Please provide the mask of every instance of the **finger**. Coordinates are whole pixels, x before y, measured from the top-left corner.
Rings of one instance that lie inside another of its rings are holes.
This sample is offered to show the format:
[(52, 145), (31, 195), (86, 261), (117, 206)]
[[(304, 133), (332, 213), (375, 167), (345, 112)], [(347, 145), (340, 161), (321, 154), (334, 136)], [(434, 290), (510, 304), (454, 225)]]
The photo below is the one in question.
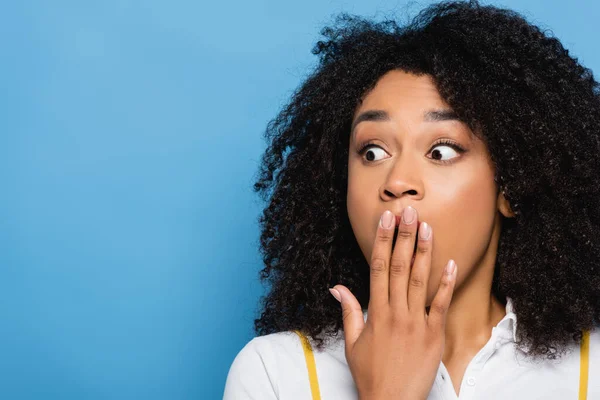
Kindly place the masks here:
[(423, 313), (425, 316), (425, 309), (428, 283), (431, 266), (432, 230), (430, 225), (422, 221), (419, 227), (416, 253), (414, 262), (410, 273), (408, 293), (408, 307), (410, 311), (417, 313)]
[(449, 260), (442, 275), (442, 276), (438, 290), (431, 304), (427, 321), (429, 326), (433, 329), (439, 332), (444, 332), (445, 328), (447, 312), (449, 308), (455, 287), (457, 272), (457, 267), (454, 260)]
[(390, 263), (390, 306), (395, 309), (400, 310), (404, 310), (408, 309), (408, 299), (407, 295), (408, 289), (408, 282), (410, 274), (411, 264), (414, 251), (416, 234), (417, 233), (418, 217), (417, 211), (413, 207), (407, 206), (402, 212), (402, 217), (399, 225), (394, 248)]
[[(342, 310), (343, 321), (346, 350), (350, 350), (360, 335), (365, 325), (364, 317), (361, 305), (349, 289), (342, 285), (336, 285), (333, 289), (339, 293)], [(336, 296), (334, 292), (331, 293)]]
[(389, 211), (385, 211), (382, 216), (379, 222), (370, 262), (370, 289), (369, 312), (377, 313), (377, 309), (388, 305), (389, 299), (389, 263), (395, 224), (395, 215)]

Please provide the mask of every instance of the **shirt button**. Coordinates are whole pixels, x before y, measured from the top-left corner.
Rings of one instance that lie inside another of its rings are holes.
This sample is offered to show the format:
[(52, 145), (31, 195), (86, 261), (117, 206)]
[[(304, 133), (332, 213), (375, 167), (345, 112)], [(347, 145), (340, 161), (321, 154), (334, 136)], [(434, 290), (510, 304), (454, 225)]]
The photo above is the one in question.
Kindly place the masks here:
[(495, 349), (499, 349), (501, 346), (501, 342), (499, 341), (498, 340), (495, 344)]
[(474, 386), (476, 381), (474, 377), (468, 377), (467, 382), (468, 385), (470, 386)]

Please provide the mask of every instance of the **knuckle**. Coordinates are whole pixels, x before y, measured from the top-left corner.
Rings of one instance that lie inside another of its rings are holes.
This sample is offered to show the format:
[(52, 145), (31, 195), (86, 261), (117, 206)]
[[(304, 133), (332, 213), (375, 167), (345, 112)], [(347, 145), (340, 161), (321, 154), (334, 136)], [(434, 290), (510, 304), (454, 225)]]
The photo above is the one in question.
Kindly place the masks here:
[(343, 321), (346, 321), (350, 319), (352, 315), (352, 310), (349, 308), (344, 308), (342, 311), (342, 317)]
[(397, 311), (398, 312), (393, 312), (391, 316), (390, 321), (394, 327), (394, 330), (399, 329), (404, 329), (407, 323), (411, 322), (405, 317), (404, 313)]
[(397, 327), (395, 330), (401, 332), (402, 336), (408, 336), (414, 334), (417, 330), (417, 326), (415, 322), (411, 319), (407, 318), (397, 317), (394, 322), (395, 322)]
[(378, 234), (377, 237), (378, 241), (383, 242), (387, 242), (393, 240), (393, 230), (381, 229), (380, 229)]
[(404, 241), (412, 239), (414, 240), (414, 236), (415, 236), (414, 232), (413, 232), (409, 230), (399, 228), (398, 231), (397, 236), (397, 240), (404, 240)]
[(446, 305), (441, 303), (432, 303), (430, 307), (430, 312), (432, 311), (441, 314), (445, 314), (447, 309)]
[(450, 281), (449, 283), (448, 279), (443, 279), (440, 281), (440, 285), (438, 291), (447, 290), (450, 285)]
[(405, 260), (397, 259), (392, 259), (392, 261), (390, 267), (390, 274), (393, 275), (397, 276), (406, 274), (409, 269), (409, 262), (408, 264)]
[(381, 274), (387, 271), (386, 261), (383, 258), (379, 257), (374, 257), (371, 262), (371, 271), (375, 274)]
[(413, 287), (418, 288), (423, 288), (424, 286), (424, 280), (419, 277), (411, 277), (410, 281), (410, 285)]
[(430, 248), (431, 247), (427, 244), (421, 243), (417, 245), (417, 247), (416, 252), (419, 254), (424, 254), (429, 252)]
[[(381, 327), (385, 327), (385, 326), (389, 325), (389, 314), (384, 310), (379, 310), (369, 313), (368, 319), (371, 323), (375, 330), (376, 329), (381, 329)], [(373, 314), (372, 316), (370, 315)]]

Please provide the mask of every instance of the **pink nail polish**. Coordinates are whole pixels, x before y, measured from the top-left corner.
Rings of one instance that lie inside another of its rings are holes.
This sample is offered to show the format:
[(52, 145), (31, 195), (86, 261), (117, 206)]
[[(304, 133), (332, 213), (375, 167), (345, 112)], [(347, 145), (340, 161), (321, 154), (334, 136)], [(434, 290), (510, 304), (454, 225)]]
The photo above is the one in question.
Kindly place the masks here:
[(446, 268), (446, 274), (448, 275), (452, 275), (455, 269), (456, 265), (454, 261), (455, 260), (451, 260), (447, 263)]
[(339, 291), (335, 289), (331, 288), (329, 288), (330, 293), (335, 297), (337, 301), (341, 303), (341, 295)]
[(419, 238), (423, 240), (427, 240), (430, 238), (431, 234), (431, 228), (426, 222), (422, 222), (420, 227), (419, 230)]
[(394, 214), (388, 210), (386, 211), (385, 211), (381, 217), (380, 221), (380, 225), (384, 228), (386, 229), (390, 229), (394, 226), (395, 218)]

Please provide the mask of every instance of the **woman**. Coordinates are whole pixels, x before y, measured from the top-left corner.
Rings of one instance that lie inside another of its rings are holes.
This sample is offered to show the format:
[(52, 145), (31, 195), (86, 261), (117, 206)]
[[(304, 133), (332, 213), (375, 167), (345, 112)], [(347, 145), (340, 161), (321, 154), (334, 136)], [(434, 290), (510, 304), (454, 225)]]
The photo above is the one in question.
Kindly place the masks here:
[(317, 68), (268, 128), (269, 144), (255, 188), (269, 201), (262, 216), (261, 248), (265, 264), (260, 277), (271, 284), (260, 318), (254, 322), (258, 335), (240, 351), (229, 370), (224, 399), (446, 399), (532, 399), (600, 398), (600, 333), (596, 328), (600, 319), (600, 186), (597, 155), (600, 151), (600, 89), (590, 70), (580, 65), (561, 44), (515, 12), (473, 2), (444, 2), (427, 7), (407, 26), (342, 16), (336, 26), (325, 29), (313, 52), (321, 57)]

